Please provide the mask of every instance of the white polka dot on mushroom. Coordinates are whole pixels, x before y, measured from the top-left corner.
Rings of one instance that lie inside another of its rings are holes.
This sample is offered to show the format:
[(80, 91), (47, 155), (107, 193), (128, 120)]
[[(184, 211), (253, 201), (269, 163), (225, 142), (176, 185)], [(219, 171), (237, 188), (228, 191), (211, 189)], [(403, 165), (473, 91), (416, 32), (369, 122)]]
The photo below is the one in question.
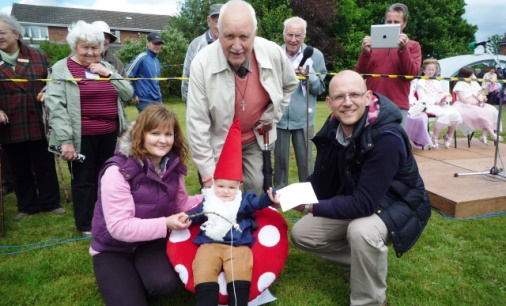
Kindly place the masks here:
[(274, 273), (270, 272), (266, 272), (261, 275), (258, 280), (257, 287), (260, 292), (264, 291), (267, 288), (273, 283), (276, 277)]
[(180, 264), (177, 264), (174, 269), (178, 273), (180, 278), (182, 282), (186, 285), (188, 281), (188, 271), (184, 265)]
[(267, 226), (262, 227), (259, 232), (257, 237), (260, 244), (267, 247), (272, 247), (276, 245), (277, 245), (280, 240), (280, 234), (278, 230), (275, 226), (269, 225), (265, 225)]
[(191, 235), (189, 230), (187, 229), (183, 230), (175, 230), (171, 232), (169, 239), (170, 242), (175, 243), (181, 242), (185, 241), (189, 239)]

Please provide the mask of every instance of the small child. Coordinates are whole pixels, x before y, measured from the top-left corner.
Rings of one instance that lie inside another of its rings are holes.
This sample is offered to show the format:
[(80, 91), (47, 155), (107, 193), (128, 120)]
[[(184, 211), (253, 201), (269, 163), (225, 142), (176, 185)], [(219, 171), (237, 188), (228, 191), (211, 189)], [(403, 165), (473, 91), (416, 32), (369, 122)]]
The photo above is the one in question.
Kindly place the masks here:
[(193, 269), (196, 299), (196, 306), (209, 305), (218, 306), (219, 292), (218, 276), (223, 267), (227, 281), (228, 305), (248, 305), (252, 273), (253, 259), (250, 247), (255, 241), (251, 234), (257, 227), (252, 213), (274, 204), (279, 204), (279, 195), (274, 195), (271, 187), (265, 195), (257, 196), (252, 192), (241, 193), (240, 186), (243, 178), (242, 169), (241, 134), (239, 121), (235, 120), (231, 126), (218, 161), (214, 175), (214, 183), (211, 188), (203, 190), (204, 201), (193, 210), (186, 212), (195, 223), (202, 223), (199, 234), (193, 241), (200, 246), (193, 262)]

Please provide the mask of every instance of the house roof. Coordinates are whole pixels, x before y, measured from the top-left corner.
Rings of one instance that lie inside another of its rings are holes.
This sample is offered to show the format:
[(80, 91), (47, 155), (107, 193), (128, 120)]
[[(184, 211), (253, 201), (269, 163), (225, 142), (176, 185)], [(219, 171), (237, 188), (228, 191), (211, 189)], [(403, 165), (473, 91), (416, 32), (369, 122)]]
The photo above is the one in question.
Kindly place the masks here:
[(165, 15), (146, 14), (88, 9), (50, 6), (30, 5), (25, 4), (13, 3), (11, 14), (21, 23), (43, 24), (49, 26), (57, 26), (66, 27), (79, 20), (83, 20), (89, 23), (99, 20), (103, 20), (109, 25), (111, 29), (149, 32), (155, 30), (162, 30), (167, 24), (171, 16)]

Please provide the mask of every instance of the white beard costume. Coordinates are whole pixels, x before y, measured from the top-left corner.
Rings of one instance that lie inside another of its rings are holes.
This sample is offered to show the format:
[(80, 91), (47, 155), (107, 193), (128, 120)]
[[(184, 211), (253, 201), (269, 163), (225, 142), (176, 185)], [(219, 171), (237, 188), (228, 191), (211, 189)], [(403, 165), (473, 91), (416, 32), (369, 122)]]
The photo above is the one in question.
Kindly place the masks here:
[[(223, 217), (214, 214), (205, 214), (208, 220), (201, 225), (200, 229), (204, 231), (206, 236), (217, 241), (224, 241), (223, 237), (228, 233), (236, 223), (236, 218), (242, 199), (242, 193), (239, 189), (235, 199), (231, 201), (222, 201), (215, 195), (214, 185), (210, 188), (204, 188), (202, 191), (204, 198), (203, 211), (216, 213)], [(230, 223), (223, 219), (222, 217), (226, 218)]]

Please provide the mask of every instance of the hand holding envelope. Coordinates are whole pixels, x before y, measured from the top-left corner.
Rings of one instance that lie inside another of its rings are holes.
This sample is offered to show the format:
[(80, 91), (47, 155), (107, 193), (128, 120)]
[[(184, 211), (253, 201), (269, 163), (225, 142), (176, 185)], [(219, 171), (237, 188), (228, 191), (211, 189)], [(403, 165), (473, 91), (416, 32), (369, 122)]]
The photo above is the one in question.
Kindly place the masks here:
[(279, 198), (282, 210), (284, 212), (293, 208), (299, 205), (308, 203), (315, 204), (319, 202), (316, 196), (312, 187), (311, 183), (307, 182), (301, 183), (295, 183), (287, 186), (275, 192), (281, 196)]

